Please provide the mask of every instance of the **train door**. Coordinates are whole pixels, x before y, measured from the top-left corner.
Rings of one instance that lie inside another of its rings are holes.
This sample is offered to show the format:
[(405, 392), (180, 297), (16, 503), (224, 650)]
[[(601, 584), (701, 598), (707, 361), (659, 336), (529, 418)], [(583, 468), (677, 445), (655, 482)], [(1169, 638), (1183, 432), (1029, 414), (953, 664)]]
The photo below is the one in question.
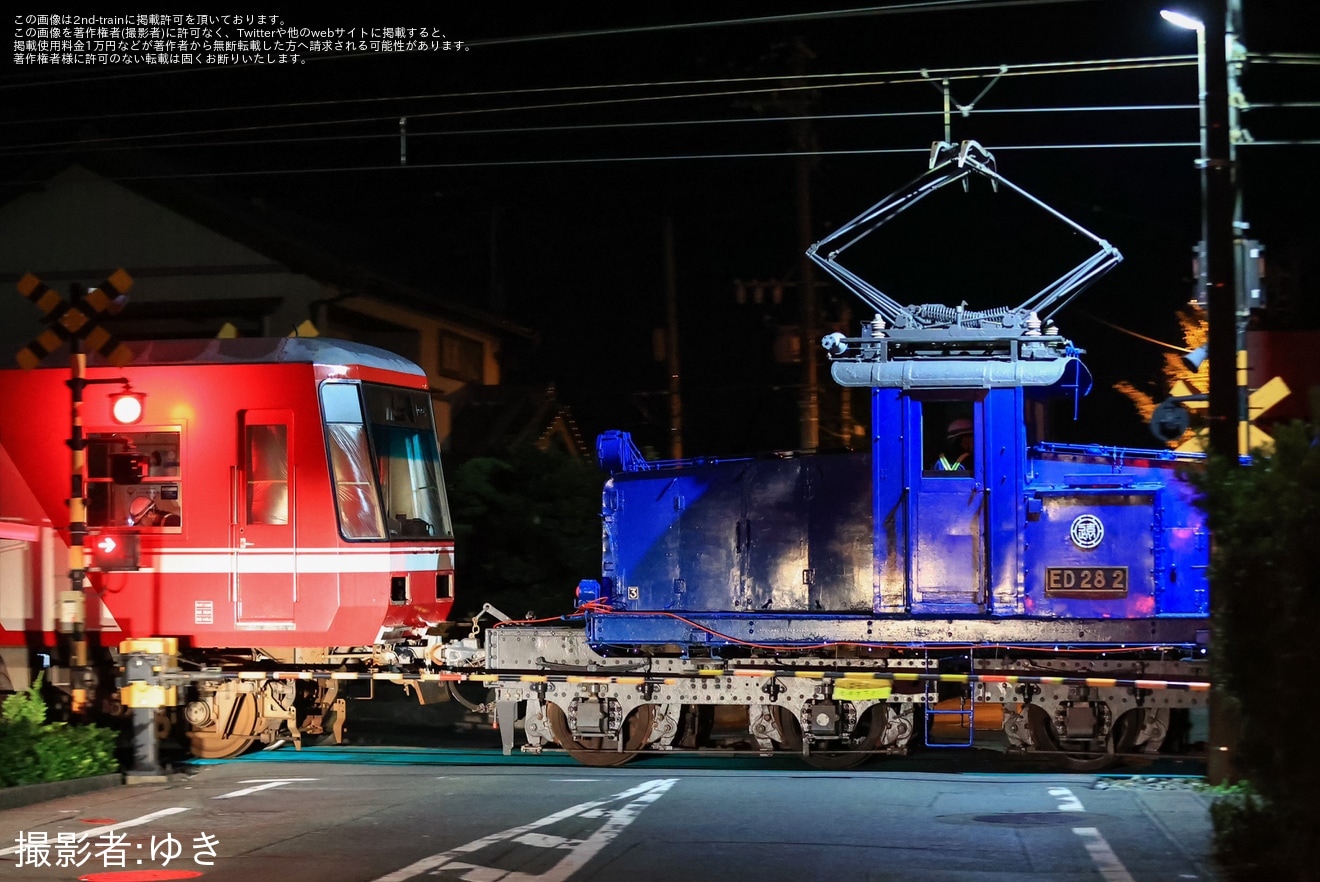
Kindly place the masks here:
[(911, 552), (911, 609), (915, 613), (966, 612), (984, 609), (987, 567), (986, 516), (983, 445), (984, 411), (980, 400), (908, 400), (909, 438), (920, 439), (909, 447), (909, 473), (916, 477), (911, 483), (909, 516), (914, 540)]
[(293, 421), (291, 412), (282, 410), (249, 410), (240, 414), (240, 462), (234, 483), (234, 583), (236, 602), (236, 622), (240, 627), (292, 627), (296, 597), (295, 504), (291, 465)]

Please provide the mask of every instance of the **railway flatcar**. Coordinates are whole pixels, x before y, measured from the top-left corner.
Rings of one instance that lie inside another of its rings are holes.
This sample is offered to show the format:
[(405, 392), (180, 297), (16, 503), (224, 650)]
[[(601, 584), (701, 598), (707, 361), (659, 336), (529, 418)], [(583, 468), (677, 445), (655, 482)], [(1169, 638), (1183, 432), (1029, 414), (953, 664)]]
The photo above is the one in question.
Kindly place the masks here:
[[(1205, 702), (1209, 536), (1184, 473), (1197, 459), (1168, 452), (1051, 443), (1046, 436), (1048, 402), (1084, 395), (1091, 382), (1078, 349), (1056, 329), (1056, 311), (1122, 259), (1116, 249), (999, 176), (990, 153), (968, 142), (934, 145), (929, 170), (810, 249), (811, 257), (875, 311), (857, 335), (824, 337), (836, 383), (871, 389), (871, 435), (866, 450), (840, 454), (787, 454), (721, 461), (647, 462), (624, 432), (602, 436), (597, 449), (604, 470), (602, 573), (578, 586), (582, 627), (499, 625), (488, 632), (481, 665), (496, 681), (496, 708), (510, 724), (521, 706), (528, 749), (558, 743), (585, 764), (616, 765), (641, 752), (726, 746), (799, 752), (815, 767), (844, 768), (879, 753), (903, 753), (920, 733), (929, 746), (950, 743), (933, 734), (950, 714), (969, 745), (983, 718), (999, 720), (1011, 749), (1057, 756), (1076, 768), (1096, 768), (1123, 754), (1153, 752)], [(1018, 306), (976, 310), (939, 304), (900, 305), (841, 262), (846, 249), (946, 185), (984, 180), (1024, 197), (1094, 242), (1096, 253)], [(509, 750), (514, 726), (503, 725)]]
[[(255, 681), (224, 677), (223, 672), (278, 663), (290, 671), (405, 664), (421, 656), (429, 630), (448, 619), (454, 595), (453, 539), (427, 382), (419, 367), (384, 350), (342, 341), (310, 338), (139, 342), (133, 362), (122, 368), (91, 360), (81, 413), (86, 449), (86, 603), (74, 604), (69, 590), (70, 404), (68, 364), (0, 372), (6, 414), (0, 424), (0, 652), (13, 687), (24, 688), (35, 656), (46, 656), (58, 684), (70, 681), (70, 635), (83, 625), (92, 649), (91, 670), (113, 671), (113, 648), (131, 638), (175, 637), (186, 672), (220, 674), (191, 684), (182, 705), (196, 756), (227, 757), (260, 742), (337, 729), (345, 706), (336, 681)], [(114, 702), (113, 677), (88, 693)], [(127, 397), (141, 406), (127, 417), (114, 406)]]

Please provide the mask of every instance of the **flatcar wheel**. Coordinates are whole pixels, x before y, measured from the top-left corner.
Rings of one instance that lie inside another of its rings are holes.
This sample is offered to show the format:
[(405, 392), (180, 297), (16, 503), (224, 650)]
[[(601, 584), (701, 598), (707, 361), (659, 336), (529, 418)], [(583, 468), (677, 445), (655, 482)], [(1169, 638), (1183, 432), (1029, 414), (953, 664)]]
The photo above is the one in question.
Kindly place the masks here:
[(250, 747), (261, 723), (261, 719), (257, 712), (255, 696), (247, 693), (237, 695), (230, 714), (232, 725), (220, 724), (231, 733), (227, 736), (214, 731), (196, 730), (189, 733), (191, 752), (198, 759), (225, 759), (239, 755)]
[(556, 742), (573, 758), (584, 765), (599, 767), (621, 766), (631, 760), (635, 751), (642, 749), (654, 718), (654, 705), (642, 705), (628, 715), (623, 724), (623, 748), (619, 751), (616, 739), (602, 737), (577, 739), (573, 737), (564, 711), (556, 704), (547, 701), (546, 712), (548, 724)]
[(775, 707), (776, 721), (783, 736), (785, 747), (798, 753), (808, 765), (818, 769), (835, 771), (853, 768), (873, 758), (875, 749), (886, 727), (887, 719), (885, 705), (878, 704), (867, 710), (853, 733), (854, 743), (848, 752), (815, 751), (803, 755), (800, 724), (796, 716), (788, 708)]
[(1029, 705), (1027, 709), (1028, 721), (1033, 738), (1038, 749), (1056, 751), (1065, 765), (1070, 769), (1081, 772), (1099, 771), (1119, 763), (1119, 754), (1131, 751), (1141, 727), (1143, 710), (1131, 711), (1118, 718), (1109, 737), (1105, 739), (1103, 752), (1071, 750), (1061, 743), (1057, 736), (1047, 711), (1037, 705)]

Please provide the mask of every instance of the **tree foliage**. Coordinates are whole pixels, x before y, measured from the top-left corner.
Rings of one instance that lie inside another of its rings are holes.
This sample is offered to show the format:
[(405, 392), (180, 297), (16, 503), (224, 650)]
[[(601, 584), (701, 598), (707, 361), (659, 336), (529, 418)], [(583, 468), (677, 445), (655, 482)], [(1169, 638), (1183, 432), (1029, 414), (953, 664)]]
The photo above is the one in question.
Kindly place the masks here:
[(1315, 631), (1320, 613), (1320, 450), (1304, 426), (1295, 423), (1278, 431), (1273, 453), (1244, 468), (1224, 459), (1214, 460), (1197, 480), (1213, 538), (1211, 575), (1214, 594), (1213, 680), (1239, 716), (1233, 770), (1250, 785), (1226, 798), (1215, 811), (1217, 843), (1221, 856), (1235, 865), (1249, 867), (1236, 878), (1255, 878), (1264, 871), (1271, 874), (1259, 878), (1320, 879), (1311, 849), (1320, 836), (1320, 816), (1315, 796), (1320, 786), (1320, 759), (1314, 743), (1320, 717), (1312, 692)]
[(571, 612), (574, 588), (579, 580), (599, 576), (601, 539), (600, 504), (604, 476), (593, 467), (558, 450), (541, 450), (532, 446), (516, 449), (505, 458), (486, 457), (467, 460), (452, 473), (449, 490), (456, 537), (457, 610), (462, 617), (474, 613), (487, 601), (516, 617), (532, 609), (542, 616)]
[[(1209, 360), (1203, 360), (1197, 370), (1191, 370), (1183, 360), (1183, 353), (1165, 352), (1161, 371), (1162, 379), (1159, 390), (1161, 398), (1166, 397), (1178, 382), (1182, 381), (1195, 392), (1206, 392), (1209, 382)], [(1205, 313), (1193, 303), (1176, 313), (1186, 349), (1191, 351), (1208, 343), (1208, 321)], [(1133, 404), (1143, 421), (1149, 423), (1156, 407), (1159, 402), (1151, 395), (1127, 381), (1120, 381), (1112, 387), (1129, 399)], [(1194, 432), (1190, 428), (1183, 436), (1167, 443), (1175, 449), (1190, 439)]]

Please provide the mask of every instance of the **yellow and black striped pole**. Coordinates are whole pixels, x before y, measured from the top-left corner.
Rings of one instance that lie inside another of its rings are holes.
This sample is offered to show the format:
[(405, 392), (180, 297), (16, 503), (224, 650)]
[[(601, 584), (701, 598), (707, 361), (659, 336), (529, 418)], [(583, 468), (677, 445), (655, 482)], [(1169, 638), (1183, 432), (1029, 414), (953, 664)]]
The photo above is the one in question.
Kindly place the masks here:
[(72, 712), (81, 713), (86, 705), (87, 693), (86, 673), (88, 662), (86, 631), (85, 571), (86, 503), (84, 477), (86, 458), (82, 419), (82, 406), (86, 375), (86, 355), (81, 350), (78, 337), (70, 339), (71, 436), (69, 442), (71, 450), (71, 494), (69, 500), (70, 525), (69, 564), (70, 589), (61, 609), (61, 622), (68, 628), (71, 638), (73, 680), (71, 684)]
[[(120, 268), (90, 292), (81, 284), (70, 285), (70, 299), (64, 299), (29, 272), (18, 282), (18, 290), (41, 309), (47, 328), (18, 353), (17, 360), (22, 369), (32, 369), (67, 340), (70, 348), (71, 433), (68, 443), (71, 453), (71, 493), (68, 500), (70, 524), (68, 568), (70, 584), (68, 591), (61, 592), (58, 618), (61, 631), (70, 634), (71, 711), (79, 714), (85, 709), (93, 675), (89, 663), (86, 617), (85, 578), (86, 573), (85, 540), (87, 535), (85, 483), (86, 445), (81, 415), (85, 386), (109, 380), (87, 380), (83, 343), (120, 368), (132, 359), (132, 351), (98, 323), (100, 318), (118, 312), (133, 281), (128, 273)], [(113, 381), (126, 382), (122, 377)]]

